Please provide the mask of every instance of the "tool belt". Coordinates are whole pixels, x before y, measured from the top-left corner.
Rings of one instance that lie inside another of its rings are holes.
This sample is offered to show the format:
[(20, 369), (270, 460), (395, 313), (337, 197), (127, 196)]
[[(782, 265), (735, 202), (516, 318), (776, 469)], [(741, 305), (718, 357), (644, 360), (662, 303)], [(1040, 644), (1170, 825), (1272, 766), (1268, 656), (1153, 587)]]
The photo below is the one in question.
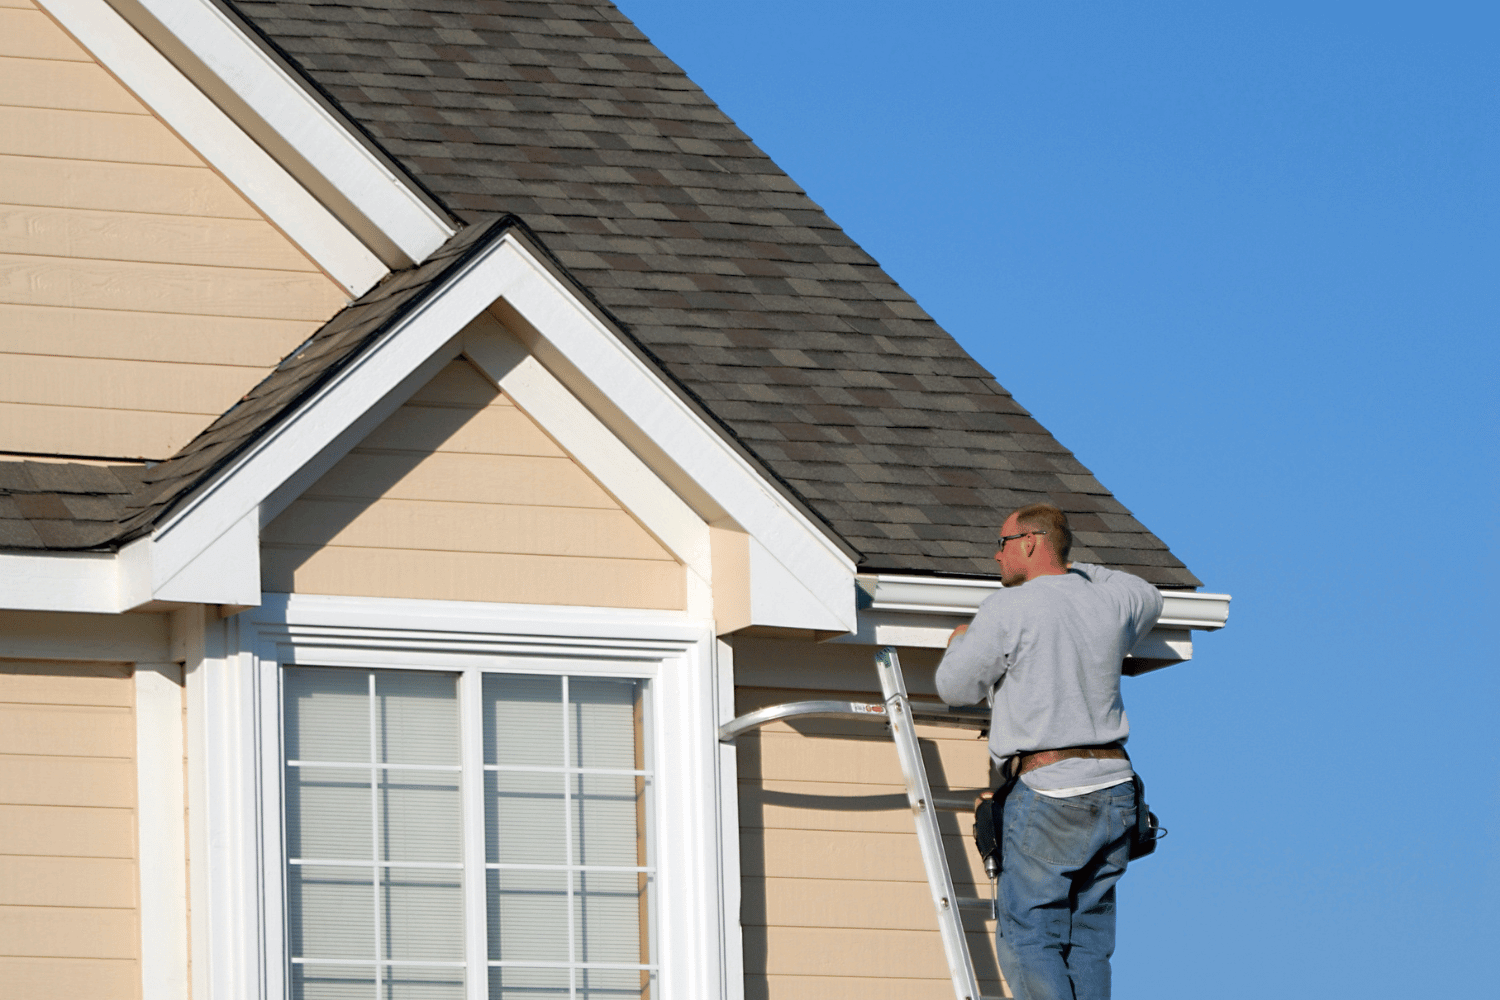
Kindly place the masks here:
[(1007, 760), (1006, 773), (1022, 775), (1065, 759), (1130, 759), (1123, 746), (1117, 741), (1101, 745), (1066, 748), (1017, 754)]
[[(1065, 748), (1016, 754), (1009, 758), (1001, 769), (1002, 781), (989, 798), (981, 800), (976, 806), (973, 832), (976, 846), (990, 878), (997, 878), (1002, 866), (1003, 822), (1004, 803), (1021, 775), (1065, 759), (1129, 759), (1128, 753), (1118, 741), (1102, 745)], [(1129, 843), (1129, 861), (1154, 853), (1158, 840), (1167, 833), (1145, 802), (1144, 783), (1138, 774), (1132, 778), (1135, 794), (1136, 823), (1127, 832)]]

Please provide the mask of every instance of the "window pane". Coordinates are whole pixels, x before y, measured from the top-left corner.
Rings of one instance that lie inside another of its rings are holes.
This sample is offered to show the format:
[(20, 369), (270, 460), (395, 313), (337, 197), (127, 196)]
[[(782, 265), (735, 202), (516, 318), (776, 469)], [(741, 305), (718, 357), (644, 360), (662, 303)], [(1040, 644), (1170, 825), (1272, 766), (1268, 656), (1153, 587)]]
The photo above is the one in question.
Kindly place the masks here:
[(578, 872), (574, 899), (575, 925), (578, 944), (577, 961), (644, 964), (643, 949), (647, 934), (647, 876), (643, 873), (585, 872)]
[(500, 863), (563, 864), (567, 862), (567, 842), (564, 801), (565, 775), (558, 773), (486, 771), (486, 817), (487, 861)]
[(570, 996), (569, 982), (570, 974), (568, 969), (538, 969), (510, 967), (491, 967), (489, 1000), (559, 1000)]
[(488, 872), (489, 958), (493, 960), (526, 961), (569, 961), (568, 947), (567, 873), (558, 871), (502, 870)]
[(382, 869), (381, 886), (382, 958), (409, 961), (462, 961), (464, 956), (463, 904), (461, 872), (457, 869), (416, 869), (403, 867)]
[(380, 819), (383, 836), (381, 860), (424, 862), (460, 862), (462, 853), (460, 778), (458, 771), (407, 771), (393, 768), (380, 772)]
[(574, 845), (574, 862), (589, 865), (636, 866), (645, 864), (644, 841), (644, 801), (647, 778), (628, 774), (577, 774), (570, 777), (573, 787), (573, 813), (570, 824)]
[(380, 763), (403, 764), (458, 765), (458, 747), (457, 686), (454, 675), (376, 671), (376, 728)]
[(564, 762), (562, 694), (561, 678), (500, 674), (487, 674), (484, 679), (484, 721), (485, 763), (515, 766), (562, 766)]
[(570, 765), (587, 768), (642, 769), (640, 737), (642, 682), (626, 679), (597, 678), (569, 678)]
[(284, 673), (286, 744), (287, 759), (350, 763), (371, 761), (368, 673), (361, 671), (296, 667), (288, 667)]
[(417, 968), (396, 966), (387, 971), (388, 979), (381, 993), (385, 1000), (462, 1000), (464, 994), (462, 970), (452, 968)]
[(293, 964), (291, 974), (291, 995), (294, 1000), (368, 1000), (375, 995), (375, 971), (373, 966), (322, 966), (314, 964)]
[(287, 767), (286, 772), (286, 803), (288, 850), (291, 858), (332, 860), (347, 859), (371, 860), (373, 856), (371, 837), (371, 770), (321, 767)]
[(293, 956), (317, 959), (375, 959), (374, 908), (375, 898), (372, 868), (347, 866), (291, 865), (288, 879), (289, 934)]
[(644, 970), (582, 969), (578, 971), (578, 988), (576, 996), (579, 1000), (648, 1000), (651, 994), (650, 986), (653, 978), (651, 974)]

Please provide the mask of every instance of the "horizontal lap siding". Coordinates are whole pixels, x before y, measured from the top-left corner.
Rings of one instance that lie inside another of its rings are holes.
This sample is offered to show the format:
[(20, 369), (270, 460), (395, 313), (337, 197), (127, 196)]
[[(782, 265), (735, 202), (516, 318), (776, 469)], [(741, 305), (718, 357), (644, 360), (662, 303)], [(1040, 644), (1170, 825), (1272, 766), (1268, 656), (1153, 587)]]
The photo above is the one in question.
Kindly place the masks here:
[(127, 664), (0, 660), (0, 982), (6, 995), (41, 998), (68, 997), (132, 998), (139, 996), (133, 685)]
[[(746, 951), (746, 997), (762, 1000), (897, 1000), (953, 997), (895, 748), (879, 725), (815, 720), (797, 724), (777, 723), (740, 739), (738, 755), (743, 927)], [(870, 648), (742, 639), (735, 641), (736, 711), (742, 713), (769, 704), (826, 697), (854, 700), (880, 700)], [(918, 734), (935, 789), (979, 789), (988, 783), (989, 769), (986, 745), (970, 731), (922, 726)], [(939, 815), (949, 864), (961, 895), (988, 894), (989, 888), (970, 840), (970, 818), (945, 812)], [(1002, 994), (991, 936), (994, 924), (969, 915), (965, 921), (984, 993)], [(912, 693), (931, 696), (934, 655), (929, 651), (903, 651), (903, 664)]]
[(263, 586), (269, 591), (546, 604), (654, 608), (683, 608), (685, 579), (683, 566), (537, 425), (465, 361), (459, 359), (441, 373), (266, 528), (263, 538)]
[(347, 300), (343, 291), (41, 11), (23, 0), (0, 2), (0, 452), (165, 458), (241, 397)]

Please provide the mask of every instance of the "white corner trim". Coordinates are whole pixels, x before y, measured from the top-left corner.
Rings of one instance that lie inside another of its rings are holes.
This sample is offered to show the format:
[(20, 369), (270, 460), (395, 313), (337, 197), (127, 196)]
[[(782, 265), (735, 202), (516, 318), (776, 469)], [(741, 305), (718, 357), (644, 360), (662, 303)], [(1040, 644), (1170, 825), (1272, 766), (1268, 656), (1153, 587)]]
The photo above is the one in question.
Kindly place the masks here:
[(175, 663), (137, 662), (134, 669), (136, 742), (140, 954), (141, 1000), (187, 1000), (189, 993), (188, 901), (182, 667)]
[(814, 627), (830, 631), (848, 631), (855, 627), (854, 563), (823, 530), (774, 489), (761, 472), (711, 428), (633, 352), (517, 241), (505, 247), (515, 264), (502, 297), (594, 390), (603, 394), (632, 428), (611, 428), (629, 441), (631, 429), (670, 458), (684, 474), (808, 590), (814, 604), (803, 610), (805, 619), (820, 622)]
[(38, 0), (39, 4), (136, 95), (352, 296), (362, 294), (387, 274), (387, 266), (277, 162), (103, 0)]
[[(889, 574), (880, 574), (872, 577), (862, 577), (861, 582), (871, 597), (870, 609), (877, 611), (962, 615), (973, 616), (982, 600), (1001, 588), (999, 581), (953, 579)], [(1184, 629), (1215, 630), (1227, 624), (1231, 595), (1163, 590), (1164, 611), (1157, 625)]]
[[(423, 261), (456, 231), (423, 197), (374, 153), (259, 44), (209, 0), (134, 0), (160, 27), (171, 34), (252, 112), (259, 121), (239, 123), (253, 135), (268, 129), (271, 134), (259, 136), (263, 144), (285, 143), (317, 176), (299, 178), (315, 192), (325, 182), (361, 216), (343, 221), (358, 232), (366, 221), (390, 247), (372, 247), (393, 268)], [(392, 248), (405, 259), (388, 259)], [(213, 89), (213, 82), (200, 80), (200, 85)], [(301, 164), (286, 164), (295, 174)]]

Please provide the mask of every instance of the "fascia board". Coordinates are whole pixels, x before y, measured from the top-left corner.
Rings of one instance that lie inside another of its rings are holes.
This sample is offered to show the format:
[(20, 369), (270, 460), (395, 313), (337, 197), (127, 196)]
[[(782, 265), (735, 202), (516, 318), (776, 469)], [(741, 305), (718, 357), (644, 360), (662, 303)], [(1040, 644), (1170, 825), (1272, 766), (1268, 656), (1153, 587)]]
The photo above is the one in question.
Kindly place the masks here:
[[(1001, 588), (999, 581), (956, 579), (879, 574), (861, 578), (861, 583), (870, 597), (870, 608), (875, 611), (962, 615), (973, 616), (983, 599)], [(1179, 629), (1216, 630), (1227, 624), (1231, 595), (1163, 590), (1164, 610), (1157, 626)]]
[(114, 553), (73, 553), (69, 552), (29, 553), (0, 553), (0, 609), (23, 611), (52, 611), (113, 613), (120, 610), (118, 602), (117, 560)]
[(170, 54), (176, 49), (183, 69), (230, 113), (246, 119), (238, 123), (276, 156), (338, 214), (343, 208), (344, 220), (390, 267), (399, 268), (423, 261), (457, 230), (419, 191), (396, 172), (254, 38), (212, 0), (112, 0), (145, 35)]
[[(766, 554), (806, 588), (814, 604), (802, 611), (803, 618), (820, 621), (819, 630), (842, 632), (855, 628), (854, 585), (855, 564), (828, 535), (766, 482), (765, 477), (661, 381), (661, 377), (633, 352), (531, 253), (518, 241), (511, 241), (504, 250), (516, 262), (502, 295), (507, 305), (546, 340), (548, 349), (566, 359), (593, 391), (605, 394), (611, 407), (631, 426), (620, 436), (641, 438), (666, 455), (712, 502), (765, 549)], [(715, 511), (699, 511), (706, 520), (716, 521)]]
[(317, 264), (354, 297), (372, 288), (389, 269), (361, 240), (104, 0), (37, 0), (42, 8), (52, 17)]

